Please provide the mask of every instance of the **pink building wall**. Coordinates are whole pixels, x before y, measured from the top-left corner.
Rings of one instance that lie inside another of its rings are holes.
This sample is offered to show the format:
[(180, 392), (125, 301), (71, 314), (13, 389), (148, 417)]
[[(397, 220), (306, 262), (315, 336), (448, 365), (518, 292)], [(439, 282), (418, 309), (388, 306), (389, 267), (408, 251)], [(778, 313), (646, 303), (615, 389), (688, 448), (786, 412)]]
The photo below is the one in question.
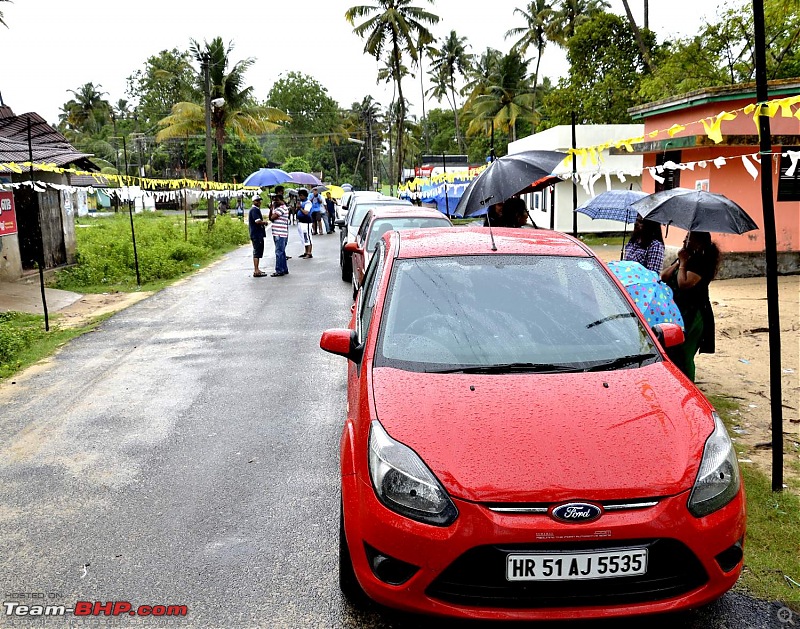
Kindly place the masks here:
[[(751, 160), (760, 172), (755, 181), (748, 172), (739, 156), (758, 152), (757, 130), (752, 116), (739, 111), (736, 120), (722, 121), (723, 144), (716, 145), (706, 138), (709, 146), (677, 147), (681, 152), (681, 163), (707, 161), (706, 168), (685, 169), (680, 172), (680, 187), (694, 189), (697, 181), (708, 180), (710, 192), (724, 195), (742, 206), (759, 226), (759, 230), (741, 235), (714, 234), (713, 239), (724, 252), (759, 252), (765, 249), (762, 206), (760, 165)], [(675, 133), (674, 138), (689, 136), (705, 136), (706, 132), (700, 120), (706, 117), (715, 118), (722, 110), (729, 111), (743, 107), (753, 101), (743, 99), (733, 101), (706, 103), (671, 112), (645, 117), (645, 140), (653, 140), (646, 135), (655, 130), (665, 131), (675, 124), (686, 126), (685, 130)], [(777, 202), (780, 155), (774, 155), (784, 149), (779, 145), (774, 145), (771, 169), (776, 226), (777, 248), (779, 252), (800, 252), (800, 202)], [(800, 118), (783, 118), (780, 109), (770, 121), (773, 138), (781, 135), (800, 136)], [(724, 146), (726, 135), (753, 136), (753, 144), (737, 146)], [(669, 245), (680, 246), (685, 235), (685, 231), (671, 226), (665, 242)], [(654, 193), (656, 183), (648, 171), (644, 171), (642, 179), (643, 190)], [(657, 153), (644, 154), (644, 167), (656, 166)], [(713, 159), (720, 157), (735, 157), (719, 168), (712, 163)], [(656, 140), (669, 139), (668, 133), (660, 133)]]

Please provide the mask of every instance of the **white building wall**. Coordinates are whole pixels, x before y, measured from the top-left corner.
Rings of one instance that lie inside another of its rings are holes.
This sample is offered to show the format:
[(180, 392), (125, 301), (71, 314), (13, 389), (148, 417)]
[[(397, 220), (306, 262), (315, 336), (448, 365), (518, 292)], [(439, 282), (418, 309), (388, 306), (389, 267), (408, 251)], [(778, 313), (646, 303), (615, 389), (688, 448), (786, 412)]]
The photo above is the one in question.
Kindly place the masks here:
[[(597, 164), (579, 162), (576, 169), (585, 180), (596, 179), (588, 190), (582, 185), (577, 185), (577, 207), (594, 196), (609, 189), (626, 189), (641, 190), (641, 172), (643, 165), (643, 156), (630, 154), (612, 155), (607, 150), (602, 152)], [(544, 191), (527, 195), (526, 201), (537, 227), (550, 228), (552, 224), (556, 230), (571, 233), (573, 229), (573, 188), (571, 180), (566, 180)], [(589, 147), (640, 136), (644, 134), (644, 124), (622, 124), (618, 125), (576, 125), (576, 144), (578, 148)], [(532, 135), (509, 144), (508, 153), (512, 154), (530, 150), (551, 150), (568, 151), (572, 146), (572, 131), (570, 125), (561, 125)], [(592, 218), (577, 212), (577, 231), (590, 233), (623, 231), (624, 225), (619, 222)], [(571, 162), (565, 162), (563, 173), (572, 172)], [(555, 207), (555, 222), (552, 213), (553, 203)]]

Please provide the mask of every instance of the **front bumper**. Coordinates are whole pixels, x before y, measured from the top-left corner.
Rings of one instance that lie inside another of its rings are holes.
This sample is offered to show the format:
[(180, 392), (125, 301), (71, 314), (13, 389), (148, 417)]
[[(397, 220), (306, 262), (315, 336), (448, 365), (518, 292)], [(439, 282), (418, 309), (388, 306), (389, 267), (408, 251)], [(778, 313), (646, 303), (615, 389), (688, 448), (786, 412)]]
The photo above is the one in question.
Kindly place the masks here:
[[(632, 511), (607, 512), (597, 521), (581, 524), (562, 524), (545, 515), (500, 514), (482, 505), (455, 499), (459, 517), (453, 525), (442, 528), (418, 523), (390, 511), (377, 500), (370, 484), (353, 475), (343, 478), (343, 498), (346, 534), (356, 575), (366, 594), (383, 605), (414, 612), (465, 618), (498, 619), (541, 619), (598, 618), (667, 612), (696, 607), (715, 600), (733, 586), (741, 572), (742, 561), (723, 561), (745, 536), (744, 491), (723, 509), (698, 520), (686, 511), (687, 492), (660, 500), (656, 506)], [(580, 581), (540, 582), (506, 582), (505, 577), (505, 556), (510, 552), (597, 550), (645, 545), (650, 550), (647, 577), (629, 577)], [(367, 553), (375, 552), (420, 568), (402, 585), (390, 585), (375, 576)]]

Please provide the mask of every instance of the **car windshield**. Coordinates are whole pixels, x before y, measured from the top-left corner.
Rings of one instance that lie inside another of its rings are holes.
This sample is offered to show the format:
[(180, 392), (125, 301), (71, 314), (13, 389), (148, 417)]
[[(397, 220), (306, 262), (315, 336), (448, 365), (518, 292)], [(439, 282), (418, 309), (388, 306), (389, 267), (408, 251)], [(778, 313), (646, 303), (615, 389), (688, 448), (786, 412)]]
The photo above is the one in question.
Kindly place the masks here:
[(580, 371), (631, 368), (660, 360), (660, 355), (626, 299), (597, 259), (555, 256), (477, 255), (399, 259), (394, 264), (384, 307), (375, 364), (413, 371), (499, 373), (522, 371), (541, 372)]
[(366, 251), (372, 251), (383, 235), (390, 231), (399, 231), (419, 228), (442, 227), (450, 226), (451, 224), (446, 217), (411, 217), (395, 217), (384, 219), (376, 219), (372, 225), (371, 230), (367, 239)]
[(381, 200), (369, 200), (358, 203), (353, 207), (353, 211), (351, 213), (349, 224), (351, 226), (360, 226), (368, 211), (376, 207), (391, 205), (405, 205), (404, 201), (397, 199), (386, 198)]

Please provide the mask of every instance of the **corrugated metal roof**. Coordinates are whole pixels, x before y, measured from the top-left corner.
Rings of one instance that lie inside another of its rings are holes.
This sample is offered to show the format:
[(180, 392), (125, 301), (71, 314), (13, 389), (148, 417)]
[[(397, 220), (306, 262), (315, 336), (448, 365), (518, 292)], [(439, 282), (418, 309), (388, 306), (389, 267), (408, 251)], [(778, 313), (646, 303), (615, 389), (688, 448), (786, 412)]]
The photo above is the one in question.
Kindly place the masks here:
[[(29, 161), (28, 134), (28, 122), (30, 121), (33, 163), (50, 163), (62, 166), (73, 163), (79, 163), (82, 168), (89, 170), (97, 170), (96, 166), (86, 159), (92, 155), (79, 152), (61, 134), (52, 127), (39, 115), (33, 112), (15, 116), (7, 106), (0, 109), (0, 163), (9, 162), (19, 163)], [(9, 172), (9, 170), (0, 167), (0, 172)]]

